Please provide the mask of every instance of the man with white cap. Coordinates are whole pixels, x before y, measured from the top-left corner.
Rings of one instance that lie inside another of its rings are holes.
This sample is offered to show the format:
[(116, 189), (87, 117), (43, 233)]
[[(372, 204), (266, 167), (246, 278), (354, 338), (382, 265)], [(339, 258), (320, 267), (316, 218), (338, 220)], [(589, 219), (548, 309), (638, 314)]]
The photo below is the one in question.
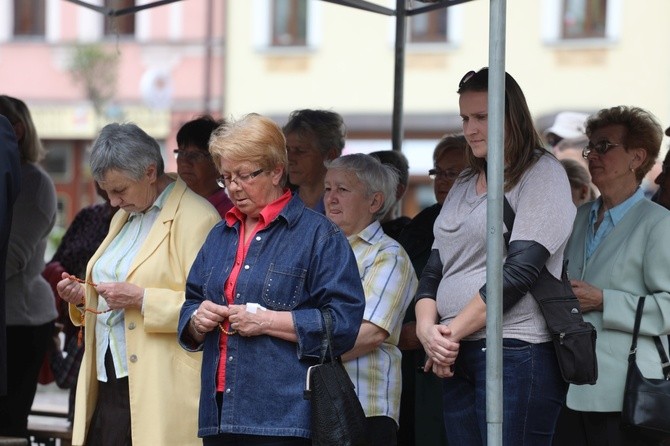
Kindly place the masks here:
[(567, 140), (585, 138), (585, 123), (590, 114), (585, 113), (565, 111), (567, 112), (561, 112), (556, 115), (554, 122), (551, 127), (550, 127), (544, 131), (544, 136), (547, 142), (551, 147), (555, 147), (561, 140), (568, 139)]

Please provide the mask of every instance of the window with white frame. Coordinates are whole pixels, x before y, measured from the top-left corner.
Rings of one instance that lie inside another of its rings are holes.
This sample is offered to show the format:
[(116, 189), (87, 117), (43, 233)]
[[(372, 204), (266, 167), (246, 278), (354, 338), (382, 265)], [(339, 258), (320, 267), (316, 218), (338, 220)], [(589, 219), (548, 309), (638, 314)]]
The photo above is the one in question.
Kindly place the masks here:
[(46, 9), (45, 0), (14, 0), (13, 4), (14, 10), (14, 21), (13, 32), (14, 36), (27, 37), (45, 37), (45, 13)]
[[(442, 43), (448, 41), (448, 18), (447, 14), (448, 8), (444, 8), (414, 15), (409, 18), (408, 23), (407, 41), (411, 43)], [(423, 2), (415, 1), (413, 10), (427, 5)]]
[(271, 26), (272, 46), (305, 46), (307, 42), (307, 13), (308, 5), (306, 0), (275, 0), (272, 5), (271, 22)]
[(606, 37), (607, 0), (562, 0), (563, 5), (561, 19), (561, 33), (563, 39), (575, 39), (602, 38)]
[[(133, 13), (118, 16), (112, 17), (106, 17), (104, 20), (104, 36), (135, 36), (135, 19), (136, 15)], [(117, 10), (121, 10), (133, 7), (137, 4), (135, 0), (105, 0), (105, 6)]]
[(542, 0), (542, 31), (543, 39), (548, 43), (567, 43), (578, 42), (582, 44), (610, 42), (615, 41), (619, 38), (621, 31), (621, 25), (623, 18), (623, 0)]
[(321, 37), (319, 24), (322, 4), (322, 0), (253, 0), (252, 6), (253, 34), (254, 46), (261, 50), (276, 50), (281, 51), (285, 49), (291, 51), (295, 49), (313, 49), (319, 46)]

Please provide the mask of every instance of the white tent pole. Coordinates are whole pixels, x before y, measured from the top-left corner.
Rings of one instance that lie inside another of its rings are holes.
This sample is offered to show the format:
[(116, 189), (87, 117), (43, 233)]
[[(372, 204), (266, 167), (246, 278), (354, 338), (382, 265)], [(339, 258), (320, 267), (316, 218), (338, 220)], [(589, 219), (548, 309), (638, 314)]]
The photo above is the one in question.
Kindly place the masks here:
[(490, 0), (489, 35), (489, 83), (488, 106), (489, 115), (488, 124), (487, 189), (487, 306), (486, 329), (486, 396), (487, 442), (488, 446), (502, 446), (503, 399), (502, 378), (502, 316), (503, 208), (504, 124), (505, 49), (506, 0)]

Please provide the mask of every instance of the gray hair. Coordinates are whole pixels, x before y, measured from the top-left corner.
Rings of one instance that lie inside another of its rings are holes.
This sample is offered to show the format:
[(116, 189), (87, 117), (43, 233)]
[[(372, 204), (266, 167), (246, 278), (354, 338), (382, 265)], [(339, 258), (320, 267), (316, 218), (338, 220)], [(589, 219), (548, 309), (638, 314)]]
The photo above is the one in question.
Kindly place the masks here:
[(366, 197), (378, 192), (382, 194), (383, 200), (382, 206), (374, 215), (375, 219), (381, 219), (395, 203), (396, 190), (399, 179), (396, 170), (392, 166), (383, 164), (376, 158), (372, 156), (360, 153), (342, 156), (326, 163), (326, 167), (330, 170), (337, 169), (352, 172), (362, 182), (366, 189)]
[(117, 170), (125, 173), (130, 179), (139, 180), (144, 176), (148, 167), (152, 164), (156, 165), (157, 177), (164, 174), (164, 164), (157, 141), (133, 123), (120, 124), (116, 123), (105, 125), (93, 145), (90, 161), (91, 170), (94, 180), (101, 181), (109, 170)]
[(284, 126), (282, 130), (285, 135), (295, 132), (299, 134), (309, 134), (313, 135), (319, 150), (325, 157), (332, 148), (336, 150), (338, 156), (340, 156), (345, 145), (346, 133), (346, 128), (342, 116), (335, 112), (326, 110), (322, 110), (303, 109), (301, 110), (295, 110), (290, 113), (288, 121)]

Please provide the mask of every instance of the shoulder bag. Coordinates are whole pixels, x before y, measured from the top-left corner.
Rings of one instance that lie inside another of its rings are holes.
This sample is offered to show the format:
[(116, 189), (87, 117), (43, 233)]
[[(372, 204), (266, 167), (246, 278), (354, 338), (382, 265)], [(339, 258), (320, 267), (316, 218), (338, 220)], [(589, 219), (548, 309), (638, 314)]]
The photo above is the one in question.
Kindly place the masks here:
[[(332, 321), (330, 313), (326, 310), (321, 310), (325, 328), (325, 342), (319, 364), (309, 367), (307, 374), (304, 398), (311, 401), (311, 422), (312, 446), (365, 446), (365, 429), (366, 417), (351, 380), (340, 359), (333, 357), (331, 336), (332, 328)], [(326, 351), (329, 357), (326, 363)]]
[(632, 341), (628, 361), (628, 367), (624, 393), (623, 407), (621, 417), (622, 425), (653, 437), (667, 437), (670, 433), (670, 362), (661, 341), (657, 335), (653, 337), (656, 346), (661, 359), (663, 374), (663, 378), (657, 379), (645, 378), (641, 373), (636, 362), (637, 342), (644, 304), (645, 296), (640, 296), (638, 303)]
[[(544, 317), (552, 339), (562, 377), (566, 382), (579, 385), (584, 384), (595, 384), (598, 374), (596, 352), (596, 341), (597, 333), (593, 325), (583, 319), (580, 304), (572, 289), (567, 273), (567, 260), (564, 261), (560, 280), (555, 278), (544, 265), (536, 281), (530, 289)], [(504, 222), (509, 231), (504, 236), (506, 246), (508, 246), (514, 222), (515, 214), (505, 196), (504, 201)]]

